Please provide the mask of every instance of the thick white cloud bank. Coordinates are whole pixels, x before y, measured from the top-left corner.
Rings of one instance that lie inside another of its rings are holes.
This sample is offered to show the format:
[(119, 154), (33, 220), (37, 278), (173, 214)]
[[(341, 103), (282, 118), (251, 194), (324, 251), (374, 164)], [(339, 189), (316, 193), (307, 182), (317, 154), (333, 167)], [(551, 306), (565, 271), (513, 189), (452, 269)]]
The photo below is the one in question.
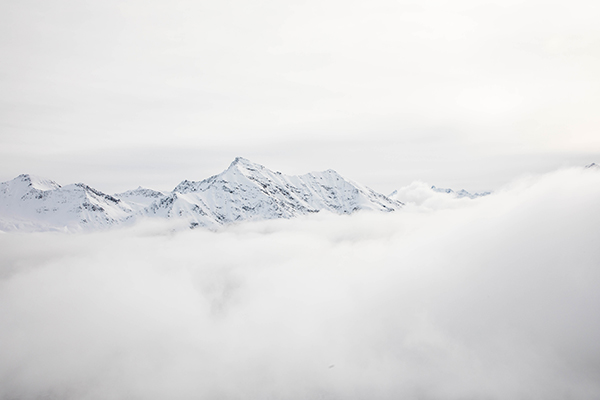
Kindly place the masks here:
[(219, 232), (175, 230), (148, 222), (128, 229), (72, 236), (67, 234), (0, 234), (0, 399), (514, 399), (598, 399), (600, 393), (600, 172), (591, 170), (571, 169), (520, 180), (488, 197), (462, 202), (460, 207), (423, 207), (413, 204), (394, 214), (359, 213), (349, 217), (319, 215), (304, 219), (271, 221), (231, 226)]

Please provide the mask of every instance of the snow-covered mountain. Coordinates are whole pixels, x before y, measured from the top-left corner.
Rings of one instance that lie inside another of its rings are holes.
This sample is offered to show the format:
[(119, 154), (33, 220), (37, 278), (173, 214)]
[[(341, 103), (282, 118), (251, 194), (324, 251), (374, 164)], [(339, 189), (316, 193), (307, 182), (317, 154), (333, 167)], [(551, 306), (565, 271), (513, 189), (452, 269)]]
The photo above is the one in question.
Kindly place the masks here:
[(432, 190), (436, 192), (442, 193), (446, 193), (452, 195), (457, 198), (461, 198), (466, 197), (472, 199), (478, 198), (479, 197), (486, 196), (491, 194), (491, 192), (487, 191), (488, 192), (471, 193), (463, 189), (460, 190), (455, 192), (454, 190), (447, 188), (437, 188), (436, 186), (432, 186), (431, 189)]
[(471, 193), (463, 189), (457, 191), (447, 188), (439, 188), (435, 186), (424, 186), (424, 183), (416, 182), (411, 185), (401, 189), (400, 192), (396, 190), (389, 194), (388, 198), (398, 201), (410, 201), (406, 198), (407, 190), (412, 193), (414, 198), (414, 191), (416, 190), (420, 193), (419, 197), (429, 196), (433, 193), (443, 193), (448, 195), (455, 199), (464, 198), (474, 199), (485, 196), (490, 195), (492, 192), (487, 192)]
[(122, 193), (114, 194), (113, 196), (129, 205), (134, 211), (139, 212), (158, 200), (165, 198), (167, 194), (162, 192), (151, 189), (144, 188), (140, 186), (136, 189), (130, 190)]
[(62, 187), (54, 181), (28, 175), (21, 175), (14, 179), (0, 184), (0, 230), (59, 230), (74, 231), (103, 228), (145, 217), (184, 219), (191, 227), (200, 226), (214, 228), (224, 224), (238, 221), (287, 218), (323, 211), (327, 211), (339, 214), (348, 214), (360, 210), (369, 210), (390, 212), (400, 208), (402, 204), (359, 184), (346, 180), (334, 171), (330, 170), (297, 176), (286, 176), (239, 157), (224, 172), (201, 181), (184, 180), (171, 192), (165, 193), (141, 187), (110, 196), (81, 183)]
[(238, 156), (224, 172), (201, 181), (183, 181), (166, 197), (154, 203), (144, 211), (147, 216), (176, 217), (190, 218), (191, 224), (210, 227), (237, 221), (265, 219), (288, 218), (324, 210), (340, 214), (347, 214), (360, 210), (393, 211), (401, 207), (401, 203), (390, 199), (363, 186), (346, 180), (332, 170), (297, 176), (288, 176), (270, 170)]
[(59, 230), (76, 231), (88, 228), (100, 228), (115, 225), (129, 218), (133, 213), (131, 207), (110, 195), (105, 194), (82, 183), (60, 186), (57, 182), (23, 173), (11, 181), (0, 183), (0, 230)]

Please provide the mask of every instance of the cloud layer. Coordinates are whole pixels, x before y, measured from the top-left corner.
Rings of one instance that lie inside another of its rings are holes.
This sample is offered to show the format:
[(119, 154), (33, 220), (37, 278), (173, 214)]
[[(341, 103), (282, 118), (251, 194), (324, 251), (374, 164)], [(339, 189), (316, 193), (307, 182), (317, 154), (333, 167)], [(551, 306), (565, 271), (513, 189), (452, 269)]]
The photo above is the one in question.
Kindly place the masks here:
[(39, 234), (0, 234), (0, 399), (198, 399), (515, 399), (591, 399), (600, 397), (600, 346), (596, 338), (600, 337), (600, 174), (596, 171), (571, 169), (516, 181), (489, 197), (447, 206), (415, 204), (393, 215), (361, 213), (348, 217), (320, 215), (302, 219), (241, 224), (215, 233), (201, 230), (181, 231), (149, 221), (129, 229), (83, 235)]

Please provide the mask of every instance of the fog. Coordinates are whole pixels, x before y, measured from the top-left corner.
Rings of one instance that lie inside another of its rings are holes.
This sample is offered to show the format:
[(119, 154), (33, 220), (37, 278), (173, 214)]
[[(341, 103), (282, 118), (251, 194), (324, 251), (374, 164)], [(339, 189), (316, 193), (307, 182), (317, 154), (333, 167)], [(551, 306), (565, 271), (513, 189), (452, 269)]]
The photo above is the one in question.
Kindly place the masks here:
[(390, 214), (357, 213), (351, 216), (317, 215), (301, 219), (255, 222), (229, 226), (217, 232), (179, 229), (176, 225), (148, 220), (130, 228), (87, 234), (0, 234), (0, 399), (524, 399), (598, 399), (600, 393), (600, 172), (567, 168), (547, 175), (521, 177), (489, 196), (474, 200), (453, 198), (436, 192), (428, 198), (421, 182), (399, 190), (407, 204), (402, 211)]

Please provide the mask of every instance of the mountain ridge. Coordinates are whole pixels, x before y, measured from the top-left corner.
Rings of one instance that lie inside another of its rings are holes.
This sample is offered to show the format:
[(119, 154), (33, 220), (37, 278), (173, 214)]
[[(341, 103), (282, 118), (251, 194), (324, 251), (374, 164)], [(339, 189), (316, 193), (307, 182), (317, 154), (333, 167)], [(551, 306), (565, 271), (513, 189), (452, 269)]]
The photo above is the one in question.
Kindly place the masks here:
[(0, 183), (0, 230), (38, 230), (81, 231), (106, 228), (126, 224), (141, 218), (156, 218), (183, 219), (192, 227), (200, 226), (213, 229), (223, 225), (241, 221), (286, 218), (325, 211), (340, 214), (349, 214), (362, 210), (392, 212), (402, 207), (402, 203), (344, 178), (332, 169), (300, 175), (285, 175), (237, 156), (225, 171), (199, 181), (183, 180), (169, 193), (141, 187), (112, 195), (104, 193), (83, 183), (79, 183), (62, 186), (51, 180), (26, 174), (22, 174), (10, 181)]

